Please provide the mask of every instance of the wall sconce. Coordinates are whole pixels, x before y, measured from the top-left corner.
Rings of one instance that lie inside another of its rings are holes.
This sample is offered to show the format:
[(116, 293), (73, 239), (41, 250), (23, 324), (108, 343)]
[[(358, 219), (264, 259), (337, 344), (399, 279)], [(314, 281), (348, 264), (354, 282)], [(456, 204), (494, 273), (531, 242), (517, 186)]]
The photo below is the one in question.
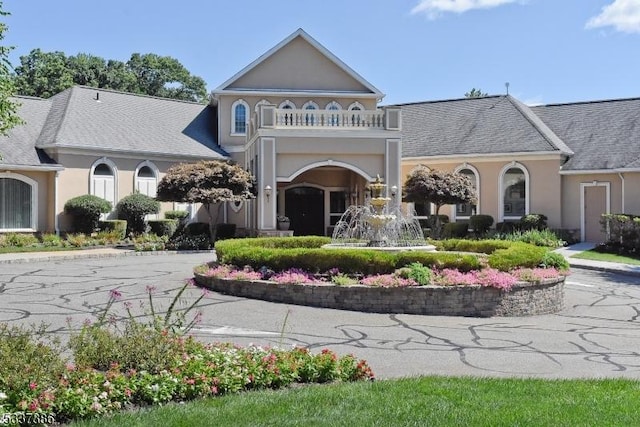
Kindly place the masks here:
[(390, 188), (391, 192), (392, 199), (393, 198), (395, 198), (397, 194), (398, 189), (399, 188), (395, 185)]
[(266, 185), (264, 189), (264, 193), (266, 197), (266, 198), (268, 202), (272, 193), (272, 187), (270, 185)]

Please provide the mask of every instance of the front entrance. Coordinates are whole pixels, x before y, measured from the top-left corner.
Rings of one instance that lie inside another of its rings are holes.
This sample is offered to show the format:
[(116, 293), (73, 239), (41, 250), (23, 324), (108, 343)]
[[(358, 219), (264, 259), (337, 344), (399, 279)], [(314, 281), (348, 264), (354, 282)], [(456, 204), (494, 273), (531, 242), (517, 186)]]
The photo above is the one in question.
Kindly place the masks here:
[(583, 240), (588, 242), (599, 243), (606, 241), (606, 235), (601, 230), (600, 218), (602, 214), (608, 213), (607, 206), (607, 199), (608, 193), (606, 185), (592, 185), (588, 186), (584, 186), (584, 235)]
[(285, 215), (289, 217), (291, 223), (290, 227), (296, 236), (309, 235), (324, 235), (325, 226), (324, 221), (324, 190), (312, 187), (303, 186), (289, 189), (285, 191)]

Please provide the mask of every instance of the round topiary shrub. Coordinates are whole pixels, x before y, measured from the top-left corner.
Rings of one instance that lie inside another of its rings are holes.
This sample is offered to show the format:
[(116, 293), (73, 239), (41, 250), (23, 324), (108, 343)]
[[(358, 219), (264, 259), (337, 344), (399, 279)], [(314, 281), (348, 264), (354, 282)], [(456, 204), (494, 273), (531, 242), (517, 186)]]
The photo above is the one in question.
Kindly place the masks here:
[(160, 208), (160, 203), (155, 199), (140, 193), (135, 193), (121, 199), (117, 206), (118, 218), (123, 219), (127, 221), (127, 233), (141, 234), (146, 231), (146, 227), (145, 216), (149, 214), (155, 214), (159, 212)]
[(490, 215), (485, 215), (479, 214), (481, 215), (474, 215), (470, 216), (469, 223), (470, 228), (473, 229), (475, 235), (479, 237), (479, 236), (483, 236), (487, 234), (490, 228), (494, 222), (494, 218)]
[(160, 237), (161, 236), (166, 236), (171, 237), (175, 232), (177, 228), (178, 220), (174, 219), (161, 219), (159, 220), (152, 220), (148, 221), (150, 232), (155, 234)]
[(95, 195), (83, 195), (71, 199), (67, 201), (64, 207), (64, 212), (69, 215), (73, 216), (72, 231), (88, 234), (92, 233), (98, 226), (99, 219), (101, 214), (108, 213), (112, 210), (112, 204), (108, 201)]
[(547, 228), (547, 216), (543, 214), (530, 213), (521, 217), (519, 225), (519, 228), (524, 231), (529, 230), (542, 230)]

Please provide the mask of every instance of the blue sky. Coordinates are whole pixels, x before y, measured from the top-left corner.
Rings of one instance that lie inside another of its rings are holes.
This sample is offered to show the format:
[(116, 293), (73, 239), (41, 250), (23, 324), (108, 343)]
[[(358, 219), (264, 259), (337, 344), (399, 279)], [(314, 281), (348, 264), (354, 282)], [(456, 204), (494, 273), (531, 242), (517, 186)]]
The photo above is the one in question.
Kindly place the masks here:
[(640, 0), (267, 0), (184, 0), (180, 2), (164, 0), (4, 0), (4, 9), (13, 15), (6, 18), (9, 29), (3, 44), (15, 46), (10, 58), (14, 65), (33, 48), (74, 55), (80, 52), (125, 61), (135, 52), (172, 56), (205, 81), (210, 91), (300, 27), (385, 93), (383, 104), (458, 98), (474, 86), (492, 94), (505, 93), (505, 82), (509, 82), (511, 94), (530, 104), (567, 102), (640, 96)]

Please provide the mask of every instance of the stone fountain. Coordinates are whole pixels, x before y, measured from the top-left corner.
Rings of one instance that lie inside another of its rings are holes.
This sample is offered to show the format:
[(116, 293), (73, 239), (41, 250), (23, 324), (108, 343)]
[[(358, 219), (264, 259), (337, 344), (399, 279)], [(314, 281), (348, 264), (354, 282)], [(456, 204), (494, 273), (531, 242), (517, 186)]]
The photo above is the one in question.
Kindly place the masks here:
[(405, 215), (396, 204), (388, 204), (392, 199), (385, 196), (386, 185), (378, 175), (374, 181), (368, 185), (371, 196), (363, 206), (353, 205), (348, 208), (335, 226), (331, 243), (324, 246), (333, 248), (346, 247), (363, 248), (392, 251), (413, 250), (434, 251), (435, 247), (426, 243), (418, 220), (411, 214)]

